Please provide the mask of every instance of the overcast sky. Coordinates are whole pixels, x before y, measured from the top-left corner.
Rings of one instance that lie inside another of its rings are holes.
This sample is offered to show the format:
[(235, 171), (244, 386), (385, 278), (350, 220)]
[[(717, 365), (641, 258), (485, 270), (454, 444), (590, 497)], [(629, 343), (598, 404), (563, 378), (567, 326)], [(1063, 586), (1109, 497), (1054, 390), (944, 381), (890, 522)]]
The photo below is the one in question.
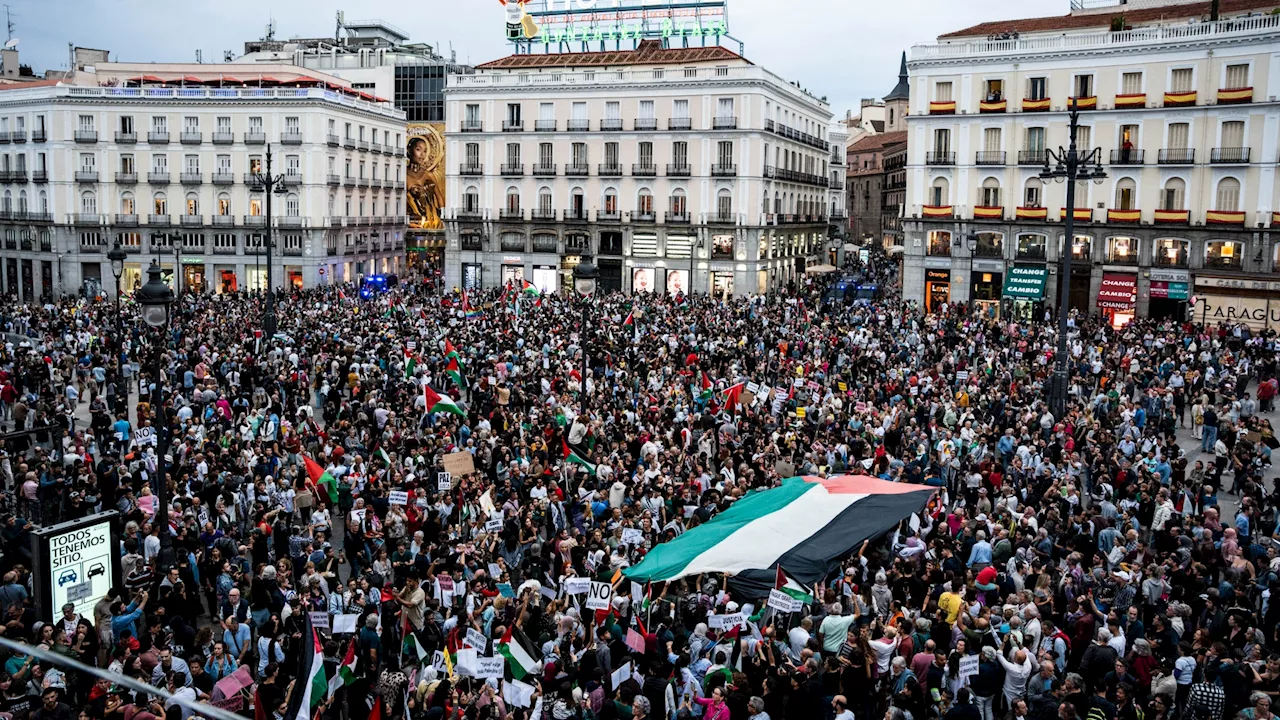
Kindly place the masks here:
[[(111, 50), (113, 61), (195, 61), (195, 50), (202, 50), (205, 62), (220, 62), (225, 49), (243, 53), (243, 41), (261, 38), (269, 20), (274, 18), (277, 38), (332, 36), (336, 11), (343, 8), (349, 21), (378, 17), (406, 31), (412, 39), (456, 50), (459, 61), (479, 63), (509, 54), (510, 48), (503, 36), (504, 12), (498, 0), (418, 0), (410, 2), (383, 0), (221, 0), (217, 2), (158, 0), (10, 0), (22, 60), (38, 71), (68, 67), (68, 44)], [(857, 109), (861, 97), (883, 97), (895, 85), (900, 53), (914, 44), (933, 40), (937, 35), (989, 20), (1066, 14), (1069, 0), (1022, 0), (1018, 3), (963, 0), (729, 0), (729, 33), (745, 43), (746, 57), (789, 80), (797, 81), (817, 96), (828, 95), (834, 115), (842, 118), (846, 109)]]

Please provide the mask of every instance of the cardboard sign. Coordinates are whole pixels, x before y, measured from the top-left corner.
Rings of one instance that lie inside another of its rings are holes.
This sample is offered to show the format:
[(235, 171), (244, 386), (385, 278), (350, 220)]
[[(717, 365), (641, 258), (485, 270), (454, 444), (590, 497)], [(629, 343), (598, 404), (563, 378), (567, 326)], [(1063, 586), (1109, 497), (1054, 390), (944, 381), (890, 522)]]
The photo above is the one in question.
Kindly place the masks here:
[(487, 520), (483, 527), (483, 528), (486, 533), (496, 533), (501, 531), (503, 526), (504, 521), (500, 518)]
[(806, 386), (808, 390), (816, 392), (820, 390), (821, 386), (815, 381), (810, 380)]
[(641, 545), (643, 542), (643, 534), (641, 530), (633, 528), (626, 528), (622, 530), (621, 543), (628, 545)]
[(215, 700), (209, 700), (207, 701), (211, 706), (231, 712), (238, 712), (243, 708), (244, 702), (244, 697), (238, 693), (232, 697)]
[(314, 628), (321, 628), (328, 629), (330, 626), (330, 620), (328, 612), (309, 612), (308, 615), (310, 619), (311, 623)]
[(585, 605), (586, 608), (592, 610), (609, 610), (612, 596), (612, 586), (608, 583), (591, 581), (587, 599)]
[(969, 376), (969, 371), (955, 371), (954, 375), (956, 380), (962, 382), (968, 380)]
[(564, 579), (563, 587), (566, 595), (578, 595), (588, 593), (592, 584), (590, 578), (583, 578), (573, 577)]
[(443, 469), (452, 476), (465, 475), (475, 473), (474, 459), (470, 452), (464, 451), (445, 454), (442, 458)]
[(408, 495), (407, 491), (390, 491), (388, 495), (388, 501), (390, 505), (407, 505), (408, 499)]
[(778, 589), (774, 589), (770, 591), (767, 606), (783, 613), (791, 613), (799, 610), (800, 602)]
[(438, 491), (443, 492), (449, 492), (452, 488), (452, 475), (448, 472), (437, 472), (437, 481)]
[(756, 400), (756, 394), (750, 391), (745, 390), (740, 393), (739, 402), (745, 407), (749, 407), (754, 405)]
[(959, 664), (959, 677), (963, 680), (969, 677), (978, 675), (979, 671), (979, 664), (980, 658), (976, 655), (961, 657)]
[(480, 632), (473, 628), (467, 628), (464, 643), (480, 651), (486, 650), (487, 645), (487, 638)]
[(474, 677), (482, 679), (499, 679), (503, 677), (505, 657), (499, 655), (492, 657), (477, 657)]
[(837, 386), (838, 390), (845, 393), (848, 389), (847, 383), (843, 381), (838, 381)]
[(357, 630), (357, 625), (360, 615), (357, 613), (343, 614), (334, 616), (332, 620), (332, 632), (336, 634), (354, 634)]
[(806, 409), (803, 407), (797, 407), (796, 413), (796, 417), (802, 419), (806, 417)]

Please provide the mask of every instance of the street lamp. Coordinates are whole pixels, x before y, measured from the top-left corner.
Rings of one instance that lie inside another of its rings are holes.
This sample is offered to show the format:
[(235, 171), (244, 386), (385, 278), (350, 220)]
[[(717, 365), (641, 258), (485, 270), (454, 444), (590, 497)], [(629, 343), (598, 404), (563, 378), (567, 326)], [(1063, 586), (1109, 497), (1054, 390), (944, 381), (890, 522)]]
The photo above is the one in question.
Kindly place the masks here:
[(1066, 415), (1069, 374), (1069, 359), (1067, 347), (1068, 315), (1073, 254), (1075, 194), (1076, 181), (1084, 179), (1100, 184), (1108, 177), (1101, 166), (1101, 147), (1078, 151), (1077, 142), (1079, 111), (1075, 98), (1071, 102), (1069, 118), (1069, 145), (1067, 149), (1046, 150), (1043, 168), (1039, 175), (1042, 181), (1066, 182), (1066, 214), (1064, 226), (1065, 239), (1060, 257), (1057, 350), (1055, 358), (1054, 378), (1050, 409), (1056, 420), (1062, 420)]
[(277, 328), (273, 280), (272, 241), (272, 194), (285, 194), (287, 190), (284, 184), (285, 175), (272, 175), (271, 171), (273, 155), (270, 144), (267, 145), (265, 163), (265, 172), (255, 172), (252, 176), (253, 182), (250, 189), (252, 193), (265, 193), (265, 228), (264, 249), (266, 257), (266, 289), (262, 322), (264, 335), (269, 338), (275, 335)]
[(575, 266), (573, 270), (574, 288), (582, 299), (582, 351), (583, 359), (582, 386), (585, 406), (585, 398), (588, 367), (588, 360), (586, 346), (586, 341), (589, 324), (587, 315), (588, 300), (596, 293), (599, 275), (597, 267), (589, 261), (584, 261)]
[(112, 369), (116, 392), (114, 412), (120, 412), (122, 408), (127, 412), (127, 405), (128, 389), (124, 385), (121, 371), (123, 340), (121, 305), (122, 288), (121, 283), (125, 260), (129, 256), (122, 246), (121, 241), (117, 237), (112, 248), (107, 255), (116, 284), (115, 305), (116, 314), (115, 322), (116, 330), (114, 344), (114, 365)]
[(157, 509), (154, 521), (159, 530), (161, 571), (166, 571), (175, 564), (168, 519), (169, 500), (168, 495), (166, 458), (169, 442), (169, 430), (163, 403), (163, 365), (164, 331), (169, 321), (170, 308), (174, 301), (174, 293), (162, 277), (162, 272), (157, 262), (153, 260), (147, 272), (148, 280), (135, 295), (141, 310), (142, 320), (157, 334), (154, 343), (151, 375), (155, 383), (152, 393), (151, 403), (154, 411), (154, 422), (157, 435), (157, 452), (156, 487)]

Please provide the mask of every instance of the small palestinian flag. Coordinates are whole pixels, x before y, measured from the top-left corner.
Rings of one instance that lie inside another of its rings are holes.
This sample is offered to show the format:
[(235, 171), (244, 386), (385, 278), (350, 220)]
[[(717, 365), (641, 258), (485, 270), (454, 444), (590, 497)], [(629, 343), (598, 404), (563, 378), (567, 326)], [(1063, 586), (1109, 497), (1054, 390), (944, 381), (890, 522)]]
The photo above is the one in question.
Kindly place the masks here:
[(353, 636), (334, 677), (328, 680), (328, 697), (332, 698), (337, 690), (356, 681), (357, 677), (355, 673), (356, 665), (355, 639)]
[(588, 473), (594, 475), (596, 472), (596, 465), (590, 462), (569, 447), (568, 442), (562, 439), (562, 444), (563, 456), (566, 461), (584, 467)]
[(803, 584), (793, 578), (779, 565), (776, 571), (775, 589), (779, 590), (796, 600), (800, 601), (807, 604), (814, 604), (816, 599)]
[(634, 314), (632, 311), (625, 319), (622, 324), (623, 327), (630, 327), (635, 325)]
[(407, 379), (413, 376), (417, 365), (416, 355), (412, 354), (407, 354), (406, 358), (404, 376)]
[(725, 408), (730, 409), (734, 408), (740, 403), (740, 396), (745, 387), (745, 383), (738, 383), (728, 388), (724, 391), (725, 403)]
[(516, 680), (522, 680), (529, 674), (537, 673), (541, 664), (525, 646), (522, 632), (519, 637), (515, 635), (516, 630), (513, 623), (507, 629), (497, 646), (497, 650), (507, 661), (507, 666)]
[(344, 301), (346, 300), (346, 296), (344, 292), (339, 288), (337, 292), (338, 296), (340, 300)]
[(708, 376), (705, 372), (701, 372), (701, 388), (699, 396), (699, 399), (705, 402), (710, 400), (714, 396), (713, 386)]
[(384, 448), (379, 448), (378, 453), (379, 458), (383, 461), (388, 468), (392, 467), (393, 464), (391, 459)]
[(446, 412), (465, 417), (465, 413), (453, 400), (446, 396), (443, 396), (434, 391), (429, 385), (423, 384), (423, 390), (427, 413)]
[(310, 482), (318, 488), (323, 487), (326, 491), (331, 502), (336, 503), (339, 499), (336, 480), (326, 469), (322, 467), (312, 459), (304, 455), (304, 463), (308, 476)]
[(456, 356), (450, 359), (445, 372), (459, 389), (464, 389), (466, 384), (461, 372)]
[(444, 347), (445, 357), (447, 358), (459, 360), (459, 354), (455, 346), (446, 338)]
[(523, 285), (521, 290), (522, 294), (529, 296), (538, 297), (542, 294), (535, 285), (526, 280), (522, 280)]

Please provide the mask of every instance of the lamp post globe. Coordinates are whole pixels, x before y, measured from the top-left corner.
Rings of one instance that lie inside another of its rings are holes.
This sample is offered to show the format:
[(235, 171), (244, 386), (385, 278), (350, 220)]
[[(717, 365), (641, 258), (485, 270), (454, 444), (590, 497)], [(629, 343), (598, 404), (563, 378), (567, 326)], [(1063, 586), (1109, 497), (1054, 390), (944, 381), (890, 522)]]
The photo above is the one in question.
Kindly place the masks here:
[(143, 320), (149, 327), (156, 328), (164, 326), (168, 323), (169, 309), (174, 300), (174, 295), (172, 290), (162, 278), (162, 271), (154, 259), (147, 272), (148, 280), (139, 290), (136, 295), (136, 299), (141, 307)]
[(584, 298), (592, 296), (596, 291), (599, 275), (597, 267), (592, 262), (583, 262), (575, 266), (573, 272), (574, 286), (577, 293)]
[(117, 239), (112, 248), (108, 253), (107, 257), (110, 263), (111, 271), (117, 282), (117, 288), (120, 279), (123, 273), (124, 264), (128, 256), (127, 252), (123, 248), (119, 239)]

